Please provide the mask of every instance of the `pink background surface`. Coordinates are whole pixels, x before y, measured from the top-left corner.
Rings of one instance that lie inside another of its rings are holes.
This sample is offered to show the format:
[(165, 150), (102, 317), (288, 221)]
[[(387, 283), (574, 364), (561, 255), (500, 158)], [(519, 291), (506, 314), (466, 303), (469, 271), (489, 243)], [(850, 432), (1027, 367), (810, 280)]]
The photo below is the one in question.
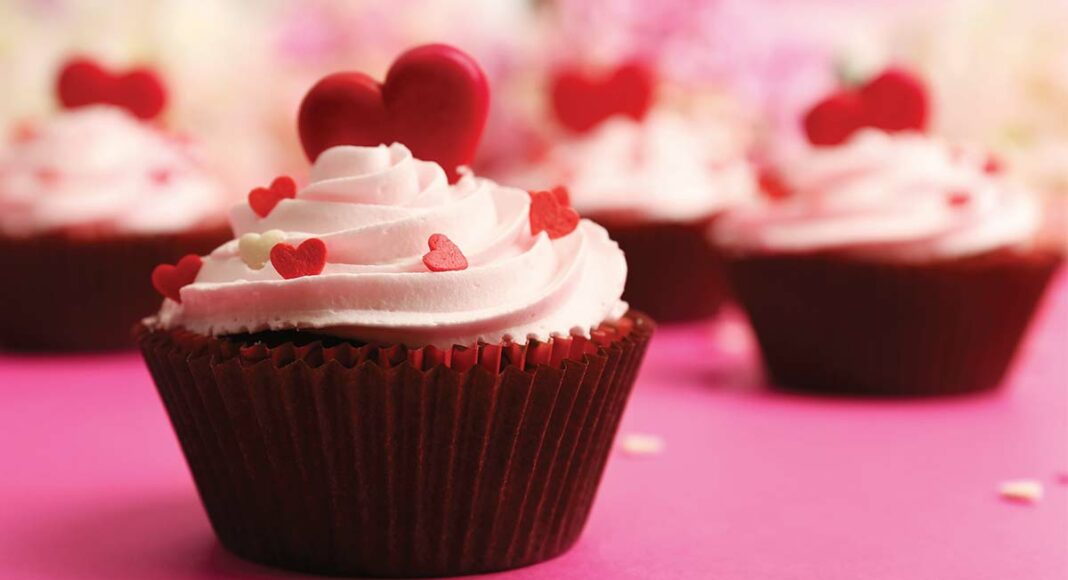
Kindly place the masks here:
[[(925, 401), (873, 401), (804, 397), (766, 389), (744, 327), (735, 316), (715, 325), (663, 330), (655, 339), (620, 433), (653, 433), (667, 442), (662, 454), (638, 457), (614, 452), (587, 530), (575, 549), (552, 562), (501, 575), (519, 579), (639, 578), (796, 579), (997, 579), (1062, 580), (1068, 576), (1068, 486), (1061, 479), (1068, 471), (1068, 282), (1062, 274), (1003, 391), (979, 396)], [(7, 579), (54, 578), (276, 578), (288, 575), (243, 563), (217, 547), (162, 408), (137, 354), (65, 358), (0, 356), (0, 577)], [(1033, 506), (1000, 500), (995, 490), (1001, 480), (1036, 477), (1046, 484), (1046, 498)]]

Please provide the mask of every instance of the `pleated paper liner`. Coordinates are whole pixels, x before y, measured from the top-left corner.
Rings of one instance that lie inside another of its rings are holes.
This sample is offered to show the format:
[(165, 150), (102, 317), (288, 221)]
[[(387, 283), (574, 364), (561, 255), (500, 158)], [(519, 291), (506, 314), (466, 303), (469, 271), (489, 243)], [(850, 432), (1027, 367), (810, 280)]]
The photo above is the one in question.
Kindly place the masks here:
[(628, 275), (623, 298), (634, 308), (648, 314), (659, 323), (687, 322), (709, 318), (715, 315), (729, 295), (720, 255), (708, 240), (708, 232), (712, 219), (703, 219), (687, 222), (649, 222), (616, 215), (585, 215), (604, 226), (623, 251), (628, 262)]
[(943, 395), (992, 389), (1001, 383), (1048, 284), (1063, 259), (1057, 252), (1038, 250), (1021, 252), (1005, 250), (931, 264), (891, 264), (830, 255), (795, 255), (735, 256), (728, 260), (728, 271), (735, 295), (746, 311), (756, 333), (771, 379), (788, 388), (828, 393), (887, 396)]
[(235, 554), (258, 563), (319, 574), (411, 577), (476, 573), (515, 568), (555, 557), (575, 543), (586, 521), (621, 416), (654, 325), (650, 319), (633, 312), (615, 325), (603, 325), (588, 338), (574, 337), (527, 345), (492, 345), (447, 349), (362, 345), (294, 333), (212, 338), (181, 331), (138, 330), (141, 348), (181, 444), (211, 523), (221, 543)]
[(0, 347), (20, 350), (83, 351), (135, 347), (131, 328), (144, 317), (158, 310), (162, 297), (151, 287), (150, 274), (159, 263), (172, 263), (187, 253), (206, 254), (233, 237), (227, 226), (220, 226), (175, 234), (76, 236), (58, 233), (19, 238), (0, 235), (0, 272), (5, 273), (0, 289)]

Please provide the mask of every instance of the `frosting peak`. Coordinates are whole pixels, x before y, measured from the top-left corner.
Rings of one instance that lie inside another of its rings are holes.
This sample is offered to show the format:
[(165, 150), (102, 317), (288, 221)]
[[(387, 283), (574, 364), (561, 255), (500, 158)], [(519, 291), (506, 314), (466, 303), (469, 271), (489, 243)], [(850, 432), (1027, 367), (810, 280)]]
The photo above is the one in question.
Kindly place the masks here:
[(123, 110), (109, 106), (90, 106), (59, 114), (34, 128), (26, 138), (11, 144), (0, 156), (0, 230), (15, 234), (26, 234), (87, 226), (106, 228), (121, 232), (146, 233), (178, 231), (201, 225), (223, 213), (223, 187), (193, 155), (188, 146), (139, 121)]
[[(574, 232), (553, 241), (545, 233), (531, 234), (530, 197), (526, 191), (501, 186), (467, 172), (452, 186), (438, 164), (415, 159), (404, 145), (371, 147), (336, 146), (321, 153), (310, 172), (310, 183), (291, 199), (283, 199), (263, 218), (246, 205), (235, 207), (230, 216), (237, 237), (249, 236), (248, 248), (262, 235), (294, 246), (313, 236), (326, 244), (326, 263), (320, 275), (283, 280), (271, 264), (242, 255), (242, 244), (234, 240), (207, 256), (195, 282), (181, 289), (181, 303), (165, 300), (159, 323), (214, 335), (286, 329), (304, 330), (367, 341), (401, 342), (410, 346), (466, 344), (510, 338), (518, 342), (587, 330), (624, 314), (627, 305), (620, 300), (627, 268), (621, 252), (601, 227), (584, 220)], [(467, 269), (434, 273), (422, 262), (431, 236), (442, 233), (464, 253)]]

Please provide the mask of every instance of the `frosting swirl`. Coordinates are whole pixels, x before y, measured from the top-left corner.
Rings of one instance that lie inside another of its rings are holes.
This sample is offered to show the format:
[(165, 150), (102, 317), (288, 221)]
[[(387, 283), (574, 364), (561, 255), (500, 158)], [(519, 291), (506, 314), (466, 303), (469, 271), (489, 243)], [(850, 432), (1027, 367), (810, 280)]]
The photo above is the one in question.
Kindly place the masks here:
[(1040, 226), (1036, 200), (1025, 190), (1001, 176), (985, 170), (986, 156), (953, 147), (918, 133), (887, 133), (865, 128), (841, 146), (813, 148), (782, 166), (781, 175), (790, 193), (786, 198), (730, 212), (717, 225), (712, 233), (720, 244), (740, 250), (795, 252), (840, 251), (872, 257), (901, 260), (925, 260), (960, 257), (1031, 242)]
[[(582, 332), (625, 314), (626, 304), (620, 300), (627, 269), (623, 255), (602, 227), (584, 219), (572, 233), (552, 241), (545, 233), (530, 234), (530, 194), (465, 173), (455, 185), (450, 185), (443, 170), (435, 163), (416, 160), (403, 144), (373, 147), (338, 146), (321, 153), (311, 170), (309, 183), (292, 199), (282, 199), (267, 217), (261, 218), (246, 205), (234, 207), (230, 218), (237, 236), (280, 231), (286, 243), (295, 245), (312, 236), (325, 242), (328, 260), (320, 275), (284, 280), (270, 264), (254, 270), (241, 258), (238, 240), (225, 244), (207, 257), (194, 283), (181, 289), (181, 304), (167, 299), (158, 318), (163, 327), (181, 326), (199, 333), (215, 335), (286, 329), (308, 330), (358, 340), (441, 346), (528, 339)], [(443, 233), (461, 248), (470, 265), (464, 271), (430, 272), (422, 262), (430, 235)]]
[(33, 128), (32, 132), (13, 143), (0, 156), (0, 230), (13, 235), (23, 235), (82, 227), (125, 233), (159, 233), (185, 230), (222, 217), (225, 211), (223, 187), (190, 152), (187, 146), (136, 119), (122, 109), (109, 106), (92, 106), (64, 112)]
[(607, 120), (588, 134), (562, 140), (552, 147), (536, 168), (522, 172), (514, 177), (517, 183), (539, 189), (561, 183), (566, 184), (572, 195), (572, 202), (580, 212), (596, 215), (614, 214), (633, 215), (653, 220), (676, 221), (696, 220), (755, 197), (756, 185), (754, 172), (737, 137), (725, 126), (709, 124), (698, 131), (679, 115), (658, 109), (641, 121), (619, 116)]

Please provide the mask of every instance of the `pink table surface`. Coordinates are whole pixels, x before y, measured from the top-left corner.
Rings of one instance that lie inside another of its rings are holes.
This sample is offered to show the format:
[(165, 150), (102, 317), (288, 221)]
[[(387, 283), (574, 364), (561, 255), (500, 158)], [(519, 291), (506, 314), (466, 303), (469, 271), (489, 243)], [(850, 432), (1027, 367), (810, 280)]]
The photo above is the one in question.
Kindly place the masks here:
[[(717, 324), (665, 329), (656, 336), (620, 432), (661, 436), (667, 445), (660, 454), (634, 457), (617, 450), (612, 457), (588, 526), (577, 547), (555, 561), (500, 575), (520, 579), (638, 578), (795, 579), (994, 579), (1063, 580), (1068, 577), (1068, 383), (1068, 281), (1062, 276), (1022, 351), (1015, 370), (1002, 391), (979, 396), (919, 401), (874, 401), (805, 397), (766, 389), (745, 327), (735, 315)], [(280, 578), (288, 575), (244, 563), (226, 553), (215, 542), (161, 406), (137, 355), (124, 354), (88, 357), (0, 357), (0, 578)], [(1032, 506), (1004, 501), (995, 493), (999, 481), (1032, 477), (1045, 483), (1046, 497)]]

